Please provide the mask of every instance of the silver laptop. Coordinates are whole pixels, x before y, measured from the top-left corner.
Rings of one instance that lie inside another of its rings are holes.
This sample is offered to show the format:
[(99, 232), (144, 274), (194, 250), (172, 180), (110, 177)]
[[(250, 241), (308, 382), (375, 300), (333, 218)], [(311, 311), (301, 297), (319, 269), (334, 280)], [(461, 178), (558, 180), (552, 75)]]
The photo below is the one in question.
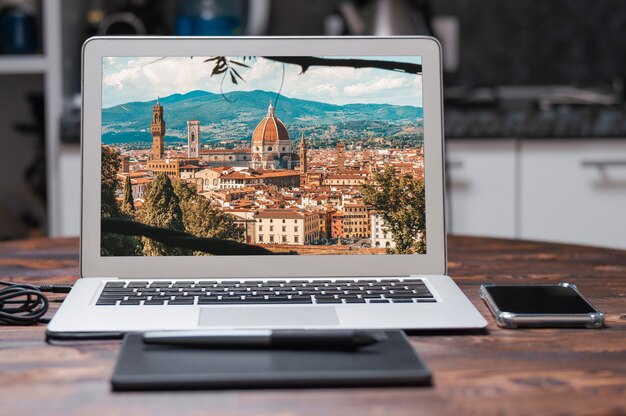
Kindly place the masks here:
[(457, 329), (486, 327), (486, 321), (447, 275), (442, 124), (441, 47), (433, 38), (404, 37), (396, 38), (92, 38), (83, 47), (83, 98), (81, 276), (49, 326), (50, 333), (209, 329), (286, 328), (313, 329), (348, 328)]

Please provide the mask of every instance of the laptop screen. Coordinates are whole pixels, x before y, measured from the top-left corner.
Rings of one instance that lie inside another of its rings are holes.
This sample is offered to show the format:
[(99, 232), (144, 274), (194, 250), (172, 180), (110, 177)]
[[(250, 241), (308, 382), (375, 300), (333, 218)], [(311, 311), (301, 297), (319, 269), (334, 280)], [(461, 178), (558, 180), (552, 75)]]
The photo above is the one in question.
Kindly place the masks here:
[(102, 61), (101, 208), (100, 256), (277, 255), (371, 255), (422, 254), (426, 253), (422, 86), (421, 56), (220, 56), (194, 57), (105, 57)]

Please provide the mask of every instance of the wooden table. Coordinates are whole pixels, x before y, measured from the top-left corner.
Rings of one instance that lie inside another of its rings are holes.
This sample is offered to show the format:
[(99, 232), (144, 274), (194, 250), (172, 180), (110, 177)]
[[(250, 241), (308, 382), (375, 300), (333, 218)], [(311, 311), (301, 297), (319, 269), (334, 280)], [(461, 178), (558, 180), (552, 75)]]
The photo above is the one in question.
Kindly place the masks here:
[[(0, 415), (73, 415), (155, 414), (172, 415), (341, 415), (498, 414), (626, 414), (626, 252), (577, 246), (452, 236), (449, 240), (450, 273), (473, 303), (489, 321), (489, 334), (469, 335), (448, 334), (412, 336), (412, 342), (434, 373), (434, 388), (383, 388), (240, 391), (210, 391), (167, 393), (111, 393), (109, 381), (120, 342), (78, 342), (62, 346), (51, 346), (44, 343), (45, 326), (21, 327), (0, 327)], [(599, 330), (566, 329), (503, 330), (497, 327), (478, 294), (479, 285), (485, 282), (573, 282), (605, 314), (608, 328)], [(71, 283), (77, 278), (78, 244), (76, 239), (37, 239), (0, 244), (0, 278), (32, 283)]]

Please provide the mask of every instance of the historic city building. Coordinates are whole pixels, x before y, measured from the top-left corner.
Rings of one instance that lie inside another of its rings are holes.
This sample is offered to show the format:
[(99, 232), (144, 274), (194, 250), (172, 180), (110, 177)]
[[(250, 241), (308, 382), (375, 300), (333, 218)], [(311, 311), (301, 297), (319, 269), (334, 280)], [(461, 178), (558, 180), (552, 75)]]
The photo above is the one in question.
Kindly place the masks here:
[(308, 169), (307, 156), (307, 150), (304, 136), (304, 132), (302, 132), (302, 134), (300, 144), (300, 170), (302, 173), (306, 173)]
[(200, 134), (200, 121), (196, 120), (188, 120), (187, 123), (188, 149), (188, 158), (199, 158)]
[(345, 168), (345, 161), (346, 157), (345, 150), (345, 144), (343, 143), (338, 143), (336, 147), (337, 169), (340, 170), (344, 170)]
[(250, 167), (254, 169), (264, 170), (277, 169), (293, 169), (294, 165), (294, 161), (292, 155), (292, 145), (290, 137), (286, 127), (275, 115), (274, 108), (270, 102), (266, 116), (257, 126), (254, 131), (252, 138), (252, 147), (251, 151), (252, 159)]
[(257, 212), (254, 216), (256, 221), (255, 226), (255, 244), (287, 244), (298, 245), (309, 244), (320, 239), (319, 221), (319, 213), (303, 210), (281, 209), (265, 209)]
[(152, 121), (150, 127), (153, 140), (152, 141), (152, 147), (151, 158), (154, 160), (159, 160), (163, 158), (164, 148), (164, 139), (166, 127), (165, 125), (165, 121), (163, 117), (163, 106), (159, 102), (158, 98), (156, 103), (153, 107), (153, 116)]

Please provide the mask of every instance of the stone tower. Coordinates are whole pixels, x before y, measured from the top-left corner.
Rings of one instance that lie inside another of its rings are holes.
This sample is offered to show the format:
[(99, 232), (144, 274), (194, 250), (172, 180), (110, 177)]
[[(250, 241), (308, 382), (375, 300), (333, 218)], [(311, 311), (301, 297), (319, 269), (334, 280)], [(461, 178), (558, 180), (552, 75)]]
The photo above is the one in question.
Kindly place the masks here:
[(199, 158), (200, 134), (200, 122), (197, 120), (187, 120), (188, 134), (188, 158)]
[(152, 143), (152, 149), (151, 156), (153, 160), (158, 160), (163, 159), (164, 147), (164, 138), (166, 126), (163, 117), (163, 106), (159, 102), (158, 98), (156, 103), (153, 107), (153, 116), (151, 124), (151, 132), (153, 140)]
[(337, 166), (338, 170), (344, 170), (345, 168), (345, 156), (346, 158), (345, 151), (345, 144), (343, 143), (338, 143), (336, 149), (337, 153), (336, 158), (337, 156)]
[(307, 152), (306, 145), (304, 137), (304, 132), (302, 132), (302, 136), (301, 136), (299, 156), (300, 156), (300, 170), (302, 173), (306, 173), (308, 169), (307, 156)]

